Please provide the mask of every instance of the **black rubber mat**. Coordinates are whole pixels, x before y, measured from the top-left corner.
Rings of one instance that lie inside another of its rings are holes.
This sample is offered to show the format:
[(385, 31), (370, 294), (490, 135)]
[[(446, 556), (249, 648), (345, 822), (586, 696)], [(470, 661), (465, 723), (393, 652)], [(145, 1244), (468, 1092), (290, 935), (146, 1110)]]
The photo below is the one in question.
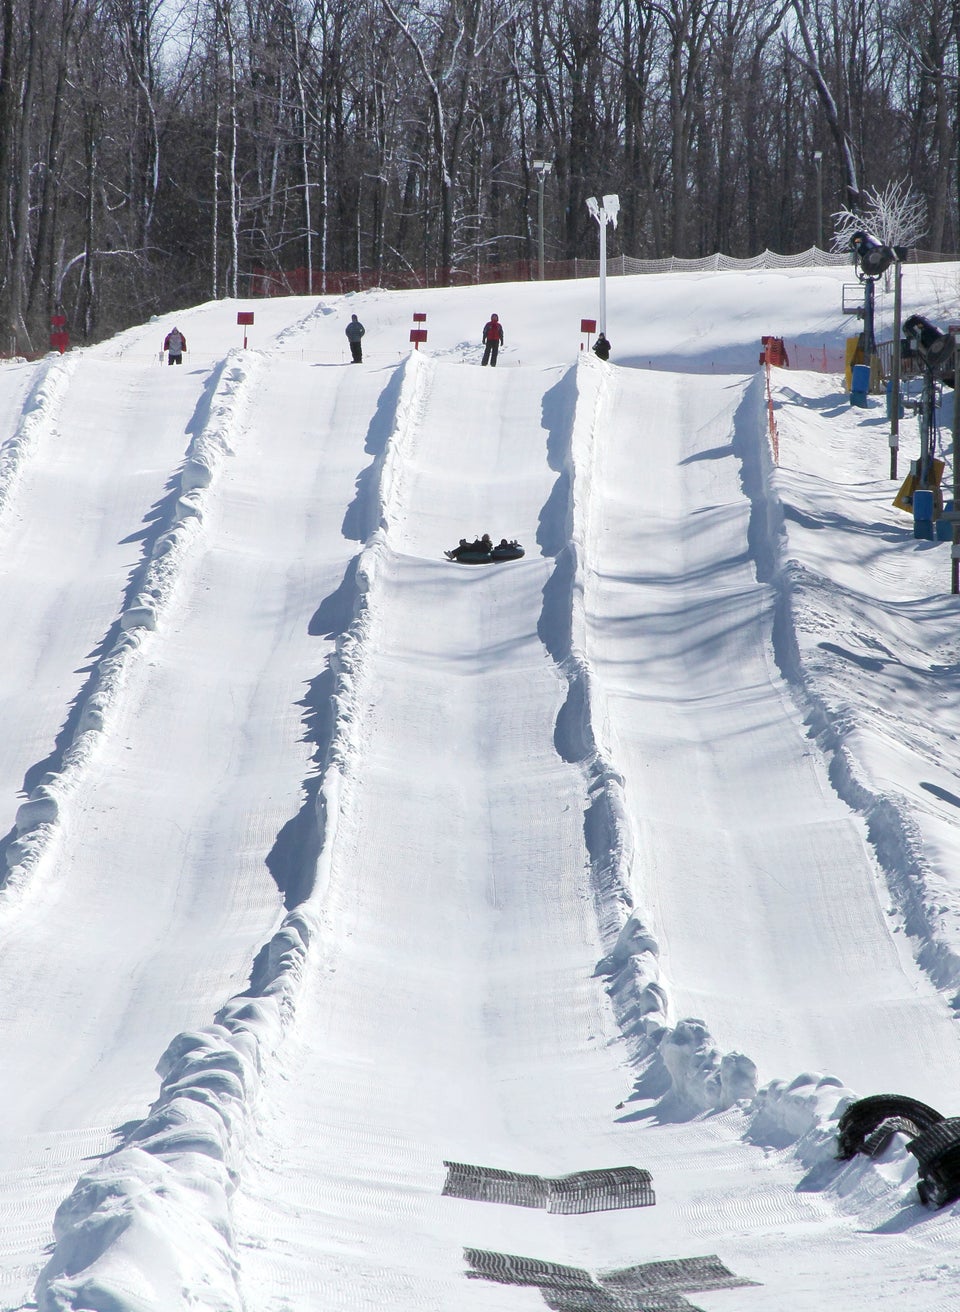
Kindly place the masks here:
[(555, 1312), (700, 1312), (683, 1296), (687, 1293), (752, 1286), (758, 1282), (735, 1276), (715, 1255), (651, 1262), (594, 1276), (586, 1270), (519, 1256), (467, 1248), (464, 1253), (469, 1277), (505, 1283), (538, 1287), (545, 1302)]
[(607, 1210), (652, 1206), (656, 1201), (649, 1171), (631, 1166), (585, 1171), (558, 1178), (545, 1178), (502, 1170), (446, 1161), (447, 1177), (442, 1191), (445, 1196), (543, 1209), (556, 1214), (579, 1214)]
[(617, 1271), (604, 1273), (597, 1278), (604, 1287), (618, 1294), (653, 1292), (701, 1292), (709, 1290), (752, 1286), (758, 1283), (735, 1275), (715, 1255), (701, 1257), (656, 1261)]

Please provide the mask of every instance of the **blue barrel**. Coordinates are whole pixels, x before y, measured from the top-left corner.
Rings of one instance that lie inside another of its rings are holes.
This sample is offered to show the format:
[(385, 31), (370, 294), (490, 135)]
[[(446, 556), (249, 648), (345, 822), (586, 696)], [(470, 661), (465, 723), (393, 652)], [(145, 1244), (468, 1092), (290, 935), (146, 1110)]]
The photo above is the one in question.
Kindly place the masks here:
[(915, 489), (912, 500), (914, 517), (914, 538), (932, 540), (934, 536), (933, 514), (934, 510), (934, 491), (927, 489)]
[(870, 382), (870, 366), (863, 364), (857, 364), (852, 367), (851, 383), (850, 404), (866, 408)]

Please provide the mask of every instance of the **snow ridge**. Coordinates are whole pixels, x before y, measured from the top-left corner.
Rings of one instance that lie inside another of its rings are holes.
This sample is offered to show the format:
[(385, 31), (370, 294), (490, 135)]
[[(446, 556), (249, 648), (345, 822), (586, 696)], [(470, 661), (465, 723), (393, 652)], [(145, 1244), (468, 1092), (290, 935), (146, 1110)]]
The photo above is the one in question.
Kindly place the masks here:
[(40, 437), (53, 431), (71, 377), (78, 365), (79, 356), (49, 353), (38, 367), (37, 375), (24, 404), (19, 423), (15, 432), (0, 448), (0, 514), (6, 508), (12, 496), (27, 458)]
[(429, 364), (418, 353), (411, 353), (402, 364), (392, 431), (371, 465), (370, 516), (378, 525), (364, 543), (354, 565), (349, 566), (344, 581), (352, 577), (354, 614), (338, 638), (330, 662), (335, 681), (331, 696), (333, 725), (317, 797), (317, 826), (319, 837), (319, 856), (312, 890), (305, 898), (300, 909), (314, 923), (326, 889), (335, 842), (342, 784), (359, 746), (362, 717), (358, 692), (373, 615), (372, 599), (379, 570), (386, 553), (391, 507), (396, 502), (400, 485), (402, 463), (399, 458), (420, 413), (422, 392), (429, 372)]
[[(40, 858), (49, 848), (61, 816), (62, 807), (94, 755), (111, 709), (116, 705), (131, 660), (139, 650), (145, 635), (156, 628), (160, 613), (175, 590), (182, 572), (183, 558), (202, 521), (204, 496), (225, 456), (231, 453), (229, 439), (241, 421), (246, 391), (258, 368), (256, 358), (244, 359), (240, 352), (232, 352), (220, 365), (211, 394), (207, 420), (191, 442), (180, 476), (179, 492), (168, 526), (153, 543), (151, 554), (141, 572), (138, 591), (119, 615), (117, 639), (94, 666), (72, 738), (65, 750), (58, 769), (46, 773), (16, 813), (16, 837), (6, 848), (7, 877), (1, 886), (10, 906), (12, 894), (21, 896)], [(38, 382), (31, 399), (35, 401), (21, 428), (28, 427), (30, 436), (38, 424), (49, 424), (70, 373), (57, 368), (60, 357), (56, 357)]]
[[(317, 799), (320, 852), (313, 887), (302, 904), (290, 912), (257, 957), (248, 991), (229, 1000), (205, 1030), (177, 1034), (157, 1064), (162, 1089), (147, 1118), (128, 1132), (120, 1149), (83, 1176), (55, 1215), (55, 1251), (37, 1283), (37, 1312), (160, 1312), (185, 1301), (222, 1312), (240, 1312), (242, 1305), (229, 1201), (238, 1184), (250, 1118), (261, 1087), (264, 1064), (294, 1017), (298, 990), (331, 864), (342, 783), (358, 745), (360, 710), (356, 693), (372, 614), (371, 596), (387, 545), (391, 505), (399, 492), (400, 454), (417, 415), (426, 363), (413, 355), (404, 364), (393, 432), (374, 463), (380, 523), (362, 548), (355, 573), (354, 614), (331, 659), (335, 675), (334, 724)], [(226, 447), (215, 440), (211, 450), (192, 451), (189, 465), (213, 469), (213, 457)]]

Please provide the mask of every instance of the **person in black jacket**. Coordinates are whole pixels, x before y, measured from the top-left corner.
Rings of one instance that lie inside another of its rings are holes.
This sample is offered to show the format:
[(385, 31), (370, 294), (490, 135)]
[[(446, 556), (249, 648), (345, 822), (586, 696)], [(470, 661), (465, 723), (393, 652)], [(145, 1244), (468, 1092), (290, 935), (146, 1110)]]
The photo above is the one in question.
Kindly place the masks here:
[(504, 340), (503, 329), (497, 314), (492, 314), (489, 321), (485, 324), (482, 334), (482, 341), (484, 345), (484, 351), (481, 363), (484, 367), (489, 363), (492, 367), (496, 367), (498, 352)]
[(362, 345), (361, 340), (365, 333), (365, 329), (358, 319), (357, 315), (353, 314), (350, 321), (345, 330), (350, 347), (352, 358), (352, 363), (362, 363)]
[(598, 336), (596, 341), (592, 349), (598, 358), (605, 361), (609, 359), (611, 348), (611, 344), (602, 331)]

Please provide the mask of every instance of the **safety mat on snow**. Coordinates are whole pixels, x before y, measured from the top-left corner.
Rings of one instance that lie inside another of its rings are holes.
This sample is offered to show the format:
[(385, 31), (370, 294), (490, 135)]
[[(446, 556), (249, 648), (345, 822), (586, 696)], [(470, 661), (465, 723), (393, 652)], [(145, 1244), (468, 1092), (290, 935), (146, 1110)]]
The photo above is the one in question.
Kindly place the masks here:
[(586, 1270), (519, 1256), (466, 1248), (464, 1255), (469, 1267), (467, 1277), (520, 1285), (537, 1286), (546, 1304), (555, 1312), (700, 1312), (683, 1294), (754, 1285), (758, 1282), (736, 1276), (715, 1256), (652, 1262), (594, 1276)]
[(584, 1171), (557, 1178), (550, 1178), (446, 1161), (447, 1177), (442, 1193), (448, 1196), (541, 1209), (558, 1214), (575, 1214), (655, 1205), (655, 1196), (649, 1172), (632, 1166)]
[(752, 1286), (758, 1282), (735, 1276), (716, 1255), (701, 1257), (656, 1261), (616, 1271), (602, 1273), (597, 1277), (601, 1284), (619, 1297), (628, 1298), (636, 1293), (657, 1292), (703, 1292), (709, 1290)]

